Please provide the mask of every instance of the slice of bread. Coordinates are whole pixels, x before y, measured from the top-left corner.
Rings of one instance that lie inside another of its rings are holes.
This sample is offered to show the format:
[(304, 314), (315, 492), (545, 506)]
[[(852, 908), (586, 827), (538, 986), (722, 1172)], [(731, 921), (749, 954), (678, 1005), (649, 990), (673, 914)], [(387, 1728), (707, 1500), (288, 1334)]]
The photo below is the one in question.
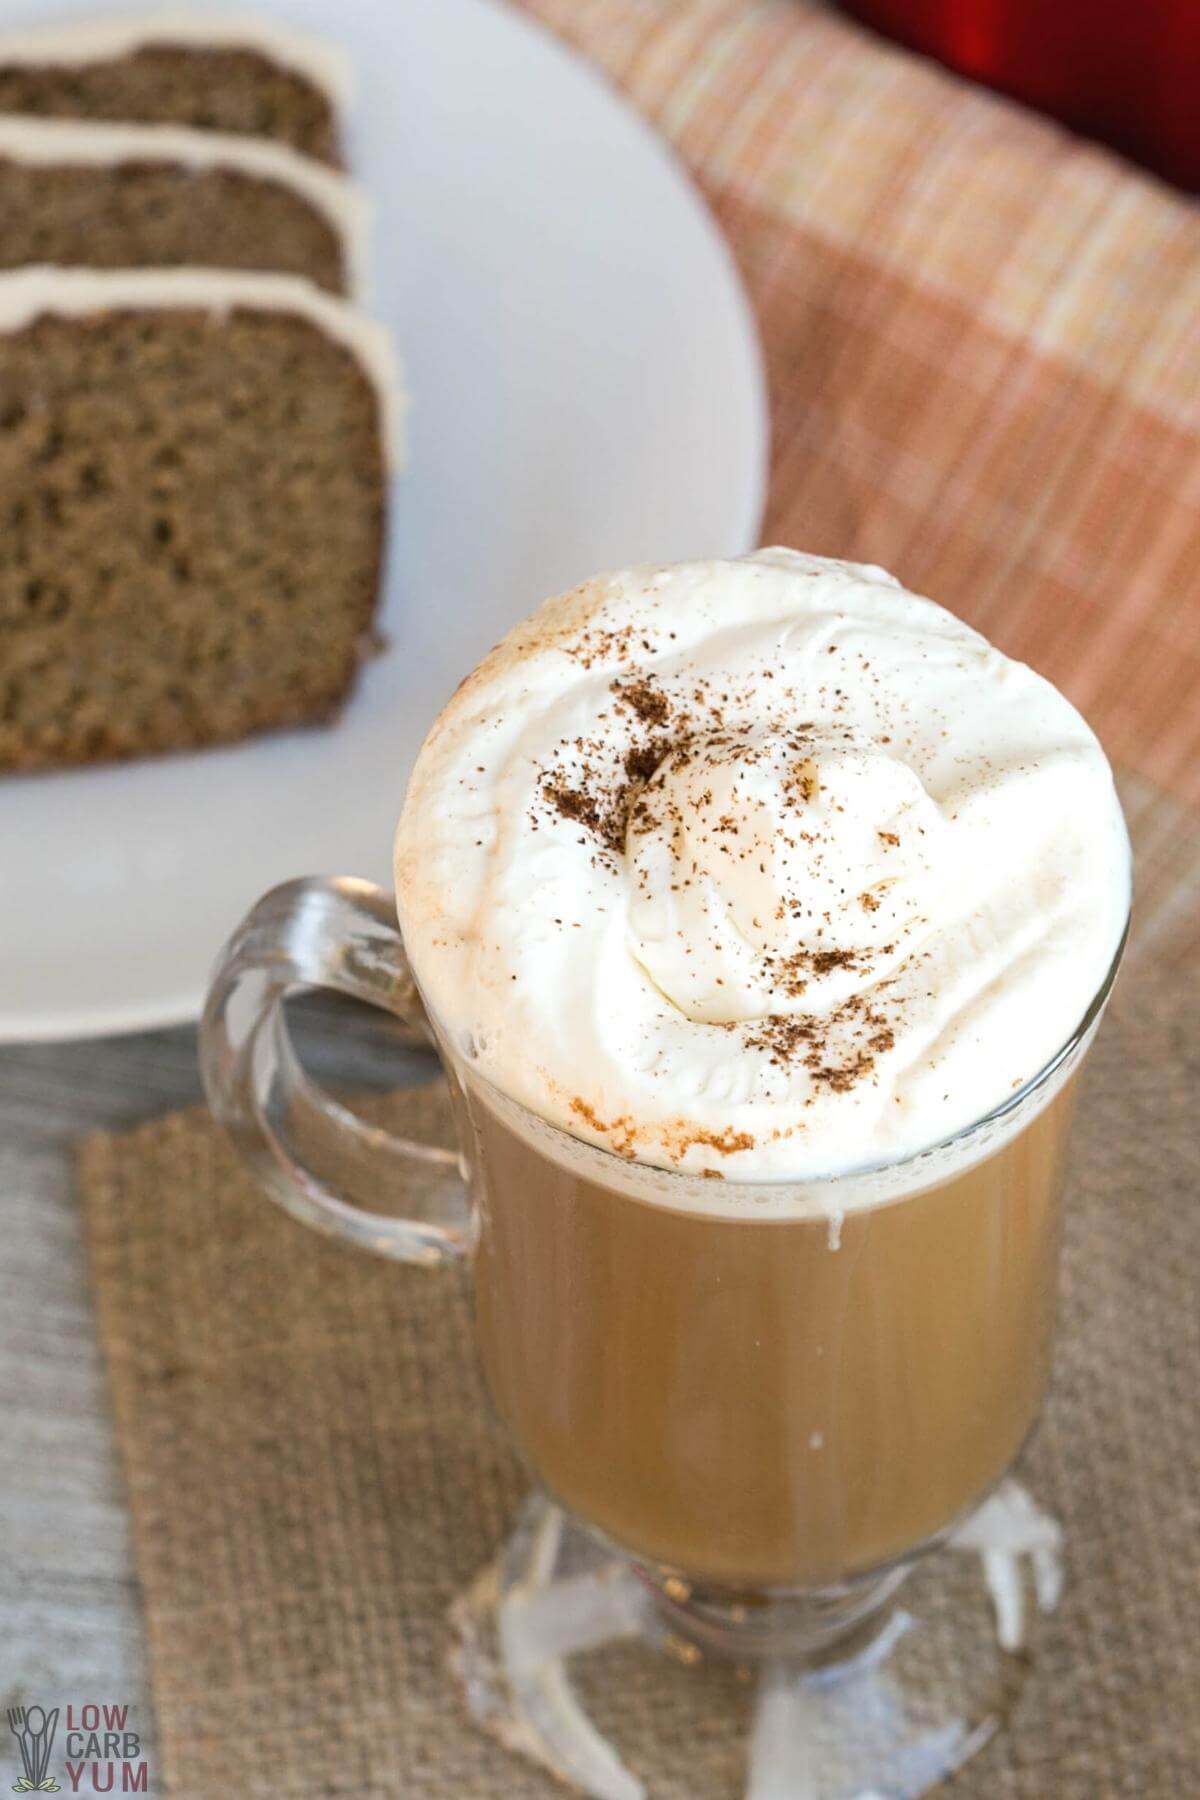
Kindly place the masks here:
[(299, 274), (333, 293), (361, 286), (367, 207), (359, 189), (343, 175), (278, 143), (180, 127), (48, 120), (0, 115), (0, 270), (36, 263), (95, 268), (205, 266)]
[(339, 162), (337, 107), (346, 85), (345, 65), (338, 52), (265, 19), (228, 18), (219, 14), (162, 12), (0, 34), (0, 112), (98, 120), (167, 123), (274, 139), (325, 162)]
[(396, 442), (399, 392), (387, 333), (351, 307), (294, 278), (201, 270), (96, 272), (38, 269), (0, 275), (0, 770), (44, 769), (231, 741), (260, 730), (327, 719), (339, 709), (374, 642), (373, 624), (383, 545), (389, 444)]

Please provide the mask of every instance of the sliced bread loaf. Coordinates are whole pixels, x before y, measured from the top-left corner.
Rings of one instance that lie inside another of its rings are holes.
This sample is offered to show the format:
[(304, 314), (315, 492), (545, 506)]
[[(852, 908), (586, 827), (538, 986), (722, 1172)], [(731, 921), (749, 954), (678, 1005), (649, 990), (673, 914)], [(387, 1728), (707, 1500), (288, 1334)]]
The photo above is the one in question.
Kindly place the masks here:
[(327, 166), (270, 141), (176, 127), (46, 120), (0, 115), (0, 270), (36, 263), (103, 268), (192, 265), (301, 274), (334, 293), (359, 286), (365, 230), (365, 202), (353, 182)]
[(395, 443), (398, 393), (387, 333), (352, 308), (291, 277), (192, 270), (105, 273), (36, 269), (0, 275), (0, 769), (30, 770), (213, 744), (266, 728), (326, 719), (339, 708), (370, 648), (383, 542), (388, 441)]
[(136, 17), (91, 20), (0, 35), (0, 112), (101, 120), (169, 123), (275, 139), (327, 162), (339, 162), (336, 109), (345, 84), (344, 64), (337, 52), (264, 19), (227, 19), (218, 14), (165, 12)]

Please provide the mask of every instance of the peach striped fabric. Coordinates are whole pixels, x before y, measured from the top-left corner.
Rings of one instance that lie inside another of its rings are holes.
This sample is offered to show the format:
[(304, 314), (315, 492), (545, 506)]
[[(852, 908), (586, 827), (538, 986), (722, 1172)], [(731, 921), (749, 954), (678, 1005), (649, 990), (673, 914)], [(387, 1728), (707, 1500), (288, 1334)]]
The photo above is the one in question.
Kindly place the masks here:
[(888, 565), (909, 585), (939, 599), (1068, 691), (1124, 769), (1139, 845), (1143, 920), (1161, 953), (1200, 957), (1195, 896), (1200, 887), (1200, 342), (1200, 209), (1098, 149), (875, 38), (835, 13), (797, 0), (522, 0), (526, 10), (596, 62), (674, 144), (732, 243), (758, 316), (772, 387), (773, 461), (764, 539)]

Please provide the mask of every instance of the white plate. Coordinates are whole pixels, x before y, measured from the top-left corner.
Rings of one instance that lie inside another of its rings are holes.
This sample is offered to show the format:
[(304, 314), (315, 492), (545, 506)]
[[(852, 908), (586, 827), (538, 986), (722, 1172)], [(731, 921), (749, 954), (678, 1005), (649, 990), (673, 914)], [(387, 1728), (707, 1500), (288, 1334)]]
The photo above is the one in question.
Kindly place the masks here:
[[(371, 665), (336, 728), (267, 737), (225, 750), (58, 775), (0, 780), (0, 1041), (121, 1031), (197, 1016), (212, 957), (243, 911), (267, 887), (294, 874), (348, 872), (388, 881), (392, 829), (413, 755), (439, 704), (477, 657), (542, 596), (614, 564), (739, 552), (755, 542), (764, 490), (767, 433), (762, 370), (753, 323), (729, 255), (706, 210), (655, 135), (583, 61), (494, 0), (398, 0), (333, 8), (326, 0), (281, 0), (260, 10), (343, 40), (357, 74), (347, 137), (354, 167), (375, 197), (375, 306), (395, 329), (413, 392), (410, 469), (397, 485), (382, 622), (391, 650)], [(3, 26), (78, 15), (79, 7), (0, 3)]]

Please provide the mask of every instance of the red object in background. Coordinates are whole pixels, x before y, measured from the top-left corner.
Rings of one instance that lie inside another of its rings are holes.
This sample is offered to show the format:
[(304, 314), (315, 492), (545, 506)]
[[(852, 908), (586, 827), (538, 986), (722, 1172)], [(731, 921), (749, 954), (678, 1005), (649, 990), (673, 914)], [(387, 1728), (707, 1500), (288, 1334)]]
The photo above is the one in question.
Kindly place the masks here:
[(1200, 0), (842, 0), (847, 10), (879, 31), (1108, 144), (1191, 192), (1200, 191)]

